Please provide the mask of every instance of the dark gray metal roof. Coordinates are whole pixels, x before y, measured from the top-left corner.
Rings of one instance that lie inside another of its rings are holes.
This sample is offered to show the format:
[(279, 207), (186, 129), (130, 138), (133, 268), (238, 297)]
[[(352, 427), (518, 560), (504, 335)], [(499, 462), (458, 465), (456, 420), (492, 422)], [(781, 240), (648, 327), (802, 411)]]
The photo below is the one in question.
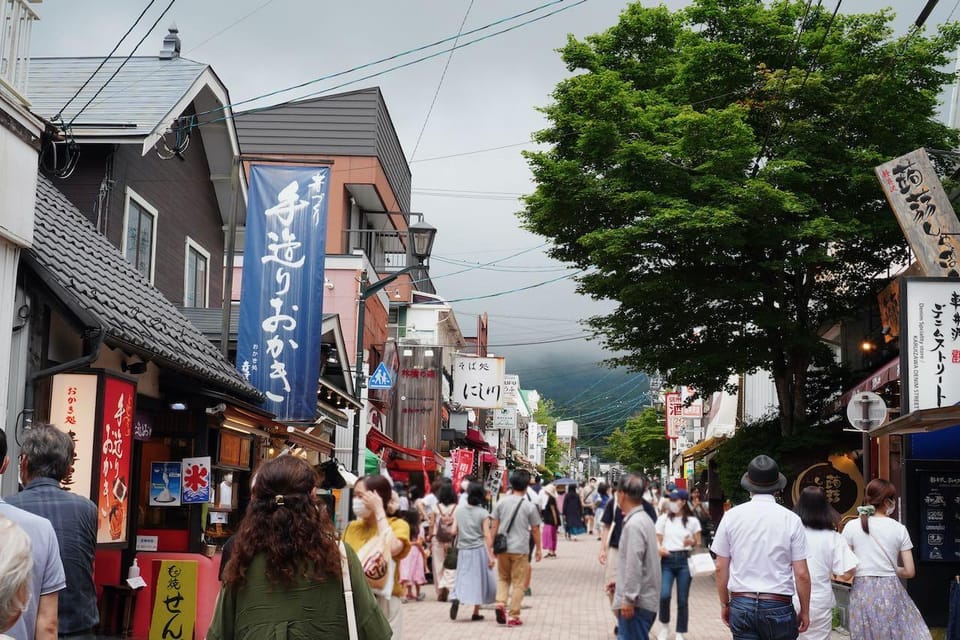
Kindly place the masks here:
[(411, 173), (381, 92), (378, 86), (356, 91), (326, 96), (235, 114), (234, 120), (243, 154), (264, 154), (350, 156), (378, 157), (395, 196), (403, 211), (410, 211)]
[(182, 372), (231, 392), (241, 399), (260, 402), (263, 395), (245, 380), (208, 340), (110, 244), (45, 176), (38, 177), (34, 247), (28, 251), (27, 262), (50, 287), (66, 306), (91, 316), (103, 327), (107, 344), (144, 355), (161, 366)]
[[(95, 129), (99, 135), (136, 136), (147, 136), (187, 92), (208, 65), (183, 58), (161, 60), (156, 57), (135, 57), (130, 60), (91, 105), (81, 115), (74, 124), (78, 133)], [(31, 58), (28, 94), (32, 111), (41, 117), (52, 119), (94, 71), (103, 58)], [(122, 58), (111, 58), (62, 114), (64, 121), (69, 122), (73, 117), (107, 80), (122, 62)]]
[[(205, 336), (211, 340), (219, 342), (222, 335), (222, 309), (210, 308), (177, 307), (180, 312)], [(239, 321), (239, 311), (235, 306), (230, 315), (229, 340), (234, 342), (237, 338)], [(329, 320), (337, 318), (337, 314), (323, 313), (323, 319), (324, 325)]]

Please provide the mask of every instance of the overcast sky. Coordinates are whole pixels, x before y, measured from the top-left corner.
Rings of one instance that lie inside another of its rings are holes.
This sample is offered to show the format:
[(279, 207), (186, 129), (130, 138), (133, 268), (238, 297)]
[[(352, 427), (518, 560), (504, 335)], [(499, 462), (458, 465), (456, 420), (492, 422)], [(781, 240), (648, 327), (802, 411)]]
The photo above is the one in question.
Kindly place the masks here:
[[(520, 229), (515, 214), (520, 205), (514, 196), (532, 190), (530, 174), (520, 152), (531, 133), (545, 124), (536, 107), (547, 104), (554, 85), (567, 74), (555, 51), (571, 33), (579, 37), (611, 27), (626, 3), (621, 0), (589, 0), (556, 15), (455, 52), (419, 144), (418, 139), (448, 55), (338, 89), (342, 91), (380, 85), (413, 173), (413, 208), (439, 229), (432, 272), (439, 293), (452, 300), (519, 288), (562, 277), (568, 271), (544, 255), (544, 240)], [(359, 0), (340, 3), (303, 0), (178, 0), (136, 54), (156, 55), (168, 25), (177, 23), (185, 57), (210, 64), (227, 86), (234, 102), (361, 64), (456, 34), (466, 14), (465, 31), (541, 5), (548, 0)], [(508, 356), (508, 365), (534, 367), (545, 356), (567, 355), (575, 363), (586, 364), (606, 356), (597, 346), (569, 338), (583, 333), (576, 321), (610, 307), (576, 295), (572, 281), (562, 280), (520, 293), (454, 304), (466, 334), (473, 334), (477, 312), (491, 313), (491, 351)], [(33, 32), (33, 56), (104, 56), (146, 5), (146, 0), (45, 0), (38, 7), (42, 19)], [(903, 33), (924, 2), (847, 0), (843, 11), (866, 11), (889, 3), (898, 11), (897, 32)], [(474, 270), (448, 278), (444, 275), (464, 268), (445, 261), (492, 262), (525, 251), (495, 266), (518, 268), (514, 271)], [(168, 3), (159, 0), (119, 52), (126, 55)], [(254, 104), (296, 98), (364, 75), (359, 73)], [(949, 1), (937, 7), (927, 24), (944, 22), (955, 4)], [(502, 150), (441, 159), (433, 158), (514, 144)], [(506, 344), (560, 340), (539, 346), (502, 346)], [(574, 4), (569, 0), (527, 18)], [(688, 3), (672, 0), (666, 6), (677, 8)]]

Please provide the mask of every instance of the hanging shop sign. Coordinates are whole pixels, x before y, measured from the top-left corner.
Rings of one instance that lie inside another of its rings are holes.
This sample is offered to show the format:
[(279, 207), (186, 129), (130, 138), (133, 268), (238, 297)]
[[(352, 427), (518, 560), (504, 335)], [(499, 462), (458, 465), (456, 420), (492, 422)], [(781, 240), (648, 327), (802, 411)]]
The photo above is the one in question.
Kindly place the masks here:
[(181, 498), (182, 504), (200, 504), (211, 502), (211, 457), (201, 457), (185, 458), (182, 463), (181, 476), (182, 491)]
[(474, 450), (462, 448), (456, 450), (452, 453), (453, 471), (453, 486), (458, 493), (460, 492), (460, 485), (464, 477), (472, 474), (474, 459)]
[(572, 420), (561, 420), (556, 423), (555, 428), (558, 439), (578, 439), (578, 424)]
[(492, 428), (497, 430), (508, 429), (517, 429), (517, 417), (518, 413), (516, 408), (506, 407), (505, 408), (492, 410)]
[(149, 631), (149, 640), (167, 640), (183, 638), (193, 638), (193, 633), (196, 622), (198, 593), (197, 588), (198, 562), (194, 560), (164, 560), (155, 562), (160, 567), (156, 574), (156, 584), (152, 616)]
[(503, 392), (503, 401), (505, 407), (518, 407), (520, 402), (520, 396), (519, 392), (520, 388), (519, 375), (508, 375), (510, 374), (504, 375)]
[(684, 424), (683, 411), (683, 402), (681, 393), (677, 392), (665, 393), (665, 434), (667, 439), (677, 439)]
[(926, 276), (960, 277), (960, 222), (925, 150), (919, 149), (874, 168), (881, 185), (908, 242)]
[(697, 390), (691, 387), (685, 386), (682, 388), (681, 395), (683, 402), (682, 417), (687, 418), (703, 418), (703, 402), (702, 398), (690, 399), (697, 394)]
[(75, 459), (69, 485), (70, 491), (84, 497), (91, 498), (94, 490), (93, 477), (99, 379), (99, 373), (61, 373), (53, 377), (51, 389), (50, 416), (51, 423), (70, 435), (75, 444)]
[(960, 402), (960, 280), (941, 278), (902, 278), (901, 301), (902, 316), (901, 327), (901, 345), (902, 411), (903, 415), (916, 410), (950, 406)]
[(816, 486), (823, 490), (828, 502), (843, 517), (854, 516), (863, 494), (864, 478), (850, 455), (830, 455), (825, 462), (817, 462), (809, 466), (798, 474), (793, 482), (791, 495), (794, 505), (799, 501), (801, 491), (808, 486)]
[(239, 316), (237, 366), (246, 379), (267, 396), (263, 406), (281, 421), (304, 421), (316, 418), (317, 392), (321, 353), (321, 336), (323, 288), (315, 285), (323, 282), (327, 218), (327, 201), (330, 167), (257, 165), (251, 165), (246, 227), (243, 277)]
[(99, 449), (99, 471), (97, 483), (98, 524), (97, 543), (125, 543), (127, 538), (128, 502), (133, 441), (132, 434), (136, 385), (131, 381), (104, 374), (103, 379), (103, 395)]
[(482, 357), (456, 356), (453, 361), (453, 369), (454, 385), (452, 401), (465, 407), (487, 409), (503, 408), (504, 402), (504, 377), (505, 359), (501, 357)]

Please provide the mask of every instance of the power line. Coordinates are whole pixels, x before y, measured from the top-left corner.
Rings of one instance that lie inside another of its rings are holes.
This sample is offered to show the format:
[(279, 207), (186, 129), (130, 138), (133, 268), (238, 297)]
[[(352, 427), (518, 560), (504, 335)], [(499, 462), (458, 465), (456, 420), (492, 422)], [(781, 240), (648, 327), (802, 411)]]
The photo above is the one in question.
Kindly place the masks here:
[(506, 257), (485, 263), (470, 266), (462, 270), (436, 276), (413, 281), (412, 284), (418, 284), (422, 282), (435, 280), (443, 277), (447, 277), (460, 274), (484, 267), (495, 265), (500, 262), (508, 260), (541, 248), (547, 244), (546, 242), (533, 247), (519, 251)]
[(210, 36), (191, 48), (186, 54), (192, 53), (206, 44), (239, 24), (260, 11), (275, 1), (276, 0), (266, 0), (265, 2), (217, 32)]
[(577, 272), (526, 286), (489, 294), (459, 298), (445, 301), (443, 302), (450, 304), (457, 302), (476, 300), (498, 297), (533, 289), (573, 277), (584, 272), (584, 270), (578, 270)]
[[(424, 133), (436, 103), (447, 72), (454, 53), (455, 49), (451, 49), (450, 53), (446, 60), (437, 86), (420, 131), (417, 137), (415, 145), (408, 162), (413, 160), (420, 145)], [(470, 0), (469, 4), (461, 22), (454, 41), (454, 46), (458, 43), (467, 19), (474, 3), (474, 0)]]
[(107, 55), (100, 63), (95, 70), (58, 112), (56, 116), (54, 116), (53, 121), (59, 121), (63, 113), (77, 97), (88, 85), (118, 49), (124, 41), (138, 24), (153, 5), (155, 4), (156, 0), (151, 0), (137, 18)]
[(592, 336), (589, 334), (581, 334), (583, 335), (565, 337), (552, 339), (548, 339), (526, 342), (491, 344), (486, 345), (488, 346), (497, 348), (504, 347), (529, 346), (549, 344), (586, 339)]
[[(451, 36), (347, 69), (250, 98), (198, 113), (197, 116), (212, 114), (253, 102), (306, 87), (327, 80), (342, 76), (429, 49), (454, 40), (462, 36), (474, 34), (561, 3), (568, 0), (552, 0), (534, 8), (503, 18), (457, 35)], [(389, 71), (420, 62), (492, 37), (545, 18), (583, 3), (588, 0), (581, 0), (576, 3), (528, 21), (523, 22), (506, 29), (451, 48), (442, 50), (409, 63), (325, 90), (321, 93), (383, 74)], [(317, 94), (309, 94), (303, 97), (279, 103), (285, 104)], [(208, 124), (228, 118), (222, 118), (201, 123)], [(264, 108), (250, 110), (243, 113), (253, 113)], [(272, 105), (265, 108), (272, 108), (280, 105)]]
[(523, 146), (530, 144), (538, 144), (533, 140), (527, 140), (527, 141), (509, 144), (493, 147), (480, 149), (464, 152), (419, 159), (420, 160), (411, 160), (409, 164), (434, 161), (460, 157), (490, 152)]
[(85, 109), (89, 107), (100, 94), (119, 73), (122, 69), (133, 56), (136, 51), (143, 43), (173, 6), (176, 0), (171, 0), (166, 7), (139, 41), (133, 49), (124, 59), (104, 83), (75, 115), (74, 115), (66, 126), (70, 127), (83, 112)]

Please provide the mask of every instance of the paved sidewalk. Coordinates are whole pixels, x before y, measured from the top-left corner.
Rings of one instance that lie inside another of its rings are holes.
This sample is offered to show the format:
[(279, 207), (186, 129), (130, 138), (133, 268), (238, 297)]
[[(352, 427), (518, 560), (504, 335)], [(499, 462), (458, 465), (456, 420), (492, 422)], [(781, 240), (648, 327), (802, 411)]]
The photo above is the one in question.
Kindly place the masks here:
[[(602, 589), (602, 568), (597, 561), (600, 542), (585, 535), (574, 541), (559, 540), (558, 557), (546, 559), (533, 567), (532, 597), (525, 597), (522, 611), (523, 627), (513, 628), (496, 625), (492, 609), (481, 610), (486, 620), (475, 622), (470, 621), (471, 607), (461, 607), (458, 621), (449, 620), (449, 604), (437, 602), (433, 585), (424, 585), (425, 601), (404, 604), (403, 640), (420, 640), (424, 638), (452, 638), (456, 640), (489, 640), (506, 634), (512, 640), (530, 640), (548, 638), (552, 640), (612, 640), (615, 622)], [(684, 640), (730, 640), (731, 635), (721, 620), (713, 576), (694, 577), (690, 597), (690, 625)], [(658, 621), (654, 626), (653, 638), (659, 628)], [(675, 608), (670, 619), (676, 621)]]

